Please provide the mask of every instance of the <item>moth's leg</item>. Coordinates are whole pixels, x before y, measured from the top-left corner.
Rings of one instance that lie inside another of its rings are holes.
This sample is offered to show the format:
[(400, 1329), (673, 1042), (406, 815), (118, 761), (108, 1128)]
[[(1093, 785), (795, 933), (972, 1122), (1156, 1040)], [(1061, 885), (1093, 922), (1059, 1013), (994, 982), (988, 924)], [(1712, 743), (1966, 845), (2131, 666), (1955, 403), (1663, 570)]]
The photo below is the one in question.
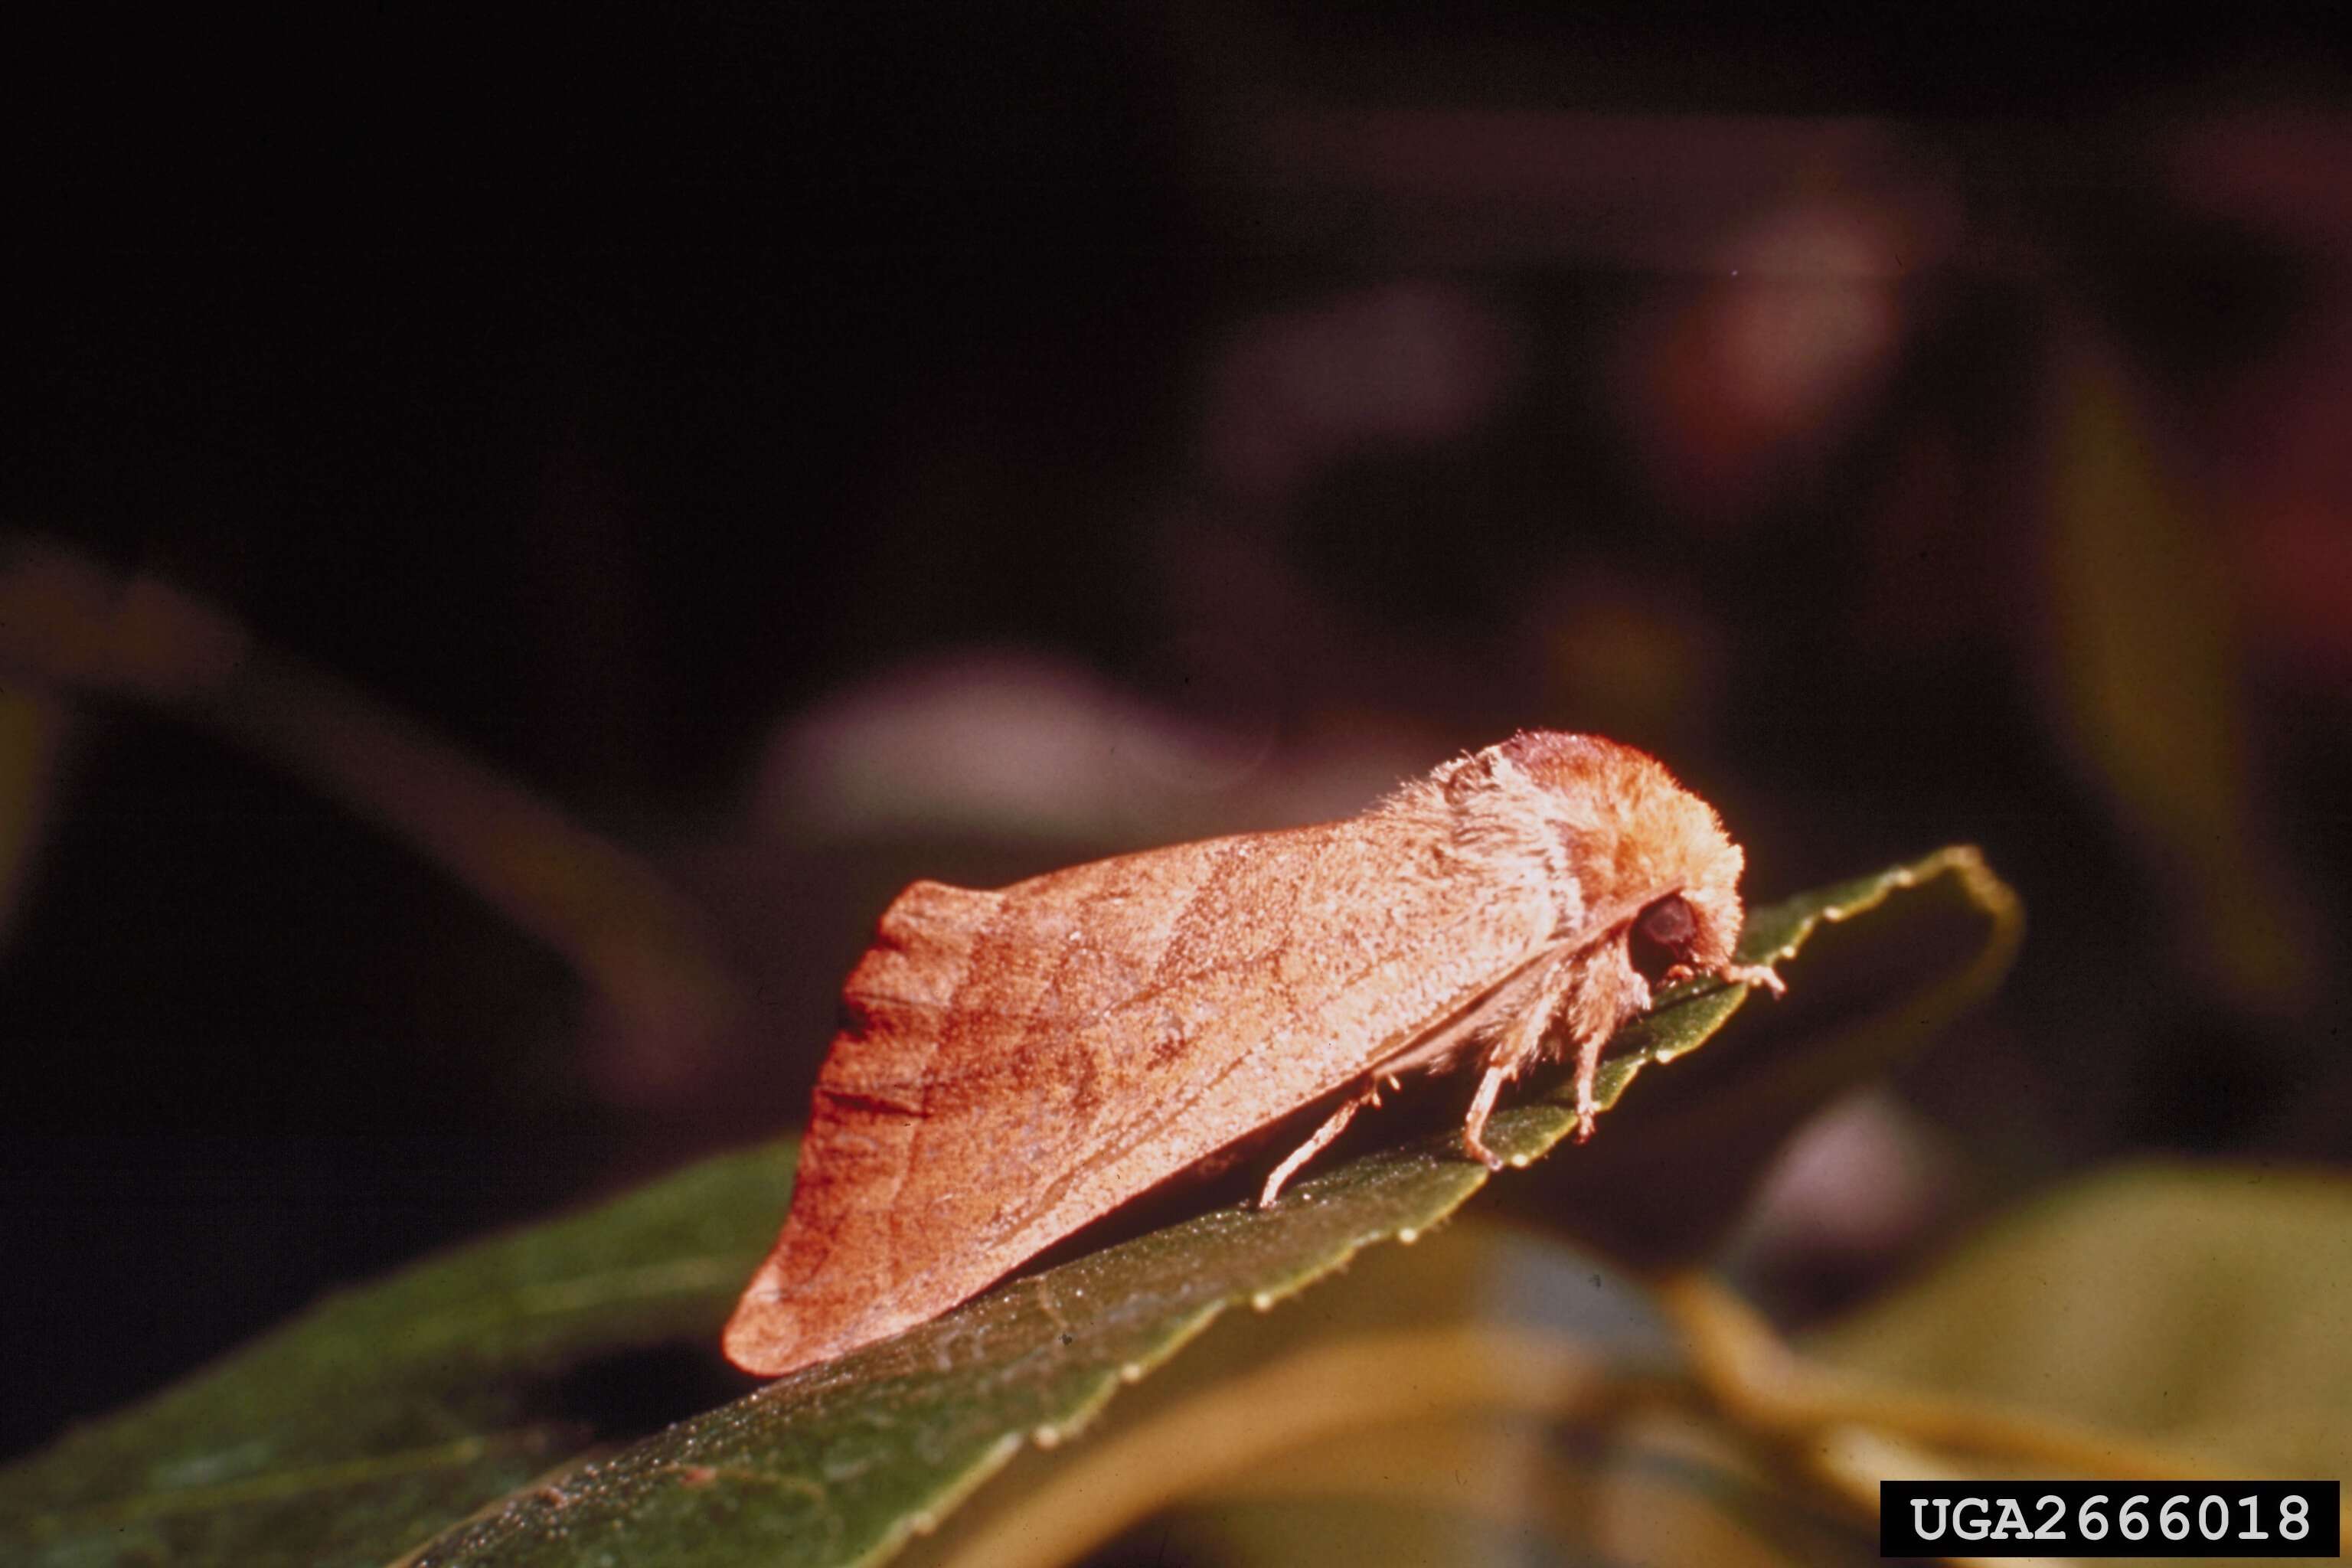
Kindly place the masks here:
[(1727, 984), (1743, 984), (1762, 986), (1777, 998), (1786, 994), (1786, 984), (1769, 965), (1750, 965), (1725, 964), (1716, 971), (1717, 975)]
[(1727, 963), (1710, 971), (1703, 971), (1685, 964), (1676, 963), (1662, 975), (1661, 984), (1668, 985), (1710, 974), (1727, 984), (1757, 984), (1769, 991), (1776, 998), (1786, 994), (1786, 984), (1769, 965), (1744, 965)]
[(1595, 959), (1595, 965), (1607, 964), (1604, 982), (1586, 989), (1563, 1018), (1565, 1032), (1577, 1047), (1574, 1080), (1577, 1142), (1588, 1142), (1595, 1130), (1597, 1112), (1596, 1078), (1601, 1049), (1626, 1020), (1648, 1011), (1654, 1004), (1653, 990), (1644, 977), (1633, 967), (1623, 947)]
[(1497, 1065), (1487, 1068), (1469, 1109), (1465, 1121), (1464, 1138), (1467, 1151), (1492, 1171), (1500, 1171), (1507, 1163), (1485, 1143), (1483, 1136), (1484, 1128), (1493, 1110), (1499, 1090), (1513, 1074), (1513, 1068)]
[[(1486, 1069), (1465, 1120), (1465, 1143), (1469, 1152), (1493, 1170), (1500, 1170), (1506, 1162), (1485, 1143), (1483, 1132), (1503, 1085), (1523, 1069), (1540, 1051), (1544, 1035), (1579, 980), (1580, 972), (1572, 955), (1555, 964), (1514, 1012), (1506, 1028), (1486, 1053)], [(1583, 1074), (1579, 1080), (1580, 1109), (1590, 1101), (1590, 1074)]]
[(1577, 1118), (1576, 1141), (1580, 1143), (1589, 1140), (1595, 1129), (1597, 1114), (1596, 1080), (1600, 1056), (1608, 1036), (1594, 1030), (1579, 1039), (1574, 1083)]
[(1287, 1157), (1269, 1174), (1256, 1204), (1261, 1208), (1271, 1207), (1283, 1186), (1297, 1170), (1340, 1134), (1360, 1108), (1379, 1103), (1380, 1084), (1376, 1077), (1339, 1106), (1309, 1139)]

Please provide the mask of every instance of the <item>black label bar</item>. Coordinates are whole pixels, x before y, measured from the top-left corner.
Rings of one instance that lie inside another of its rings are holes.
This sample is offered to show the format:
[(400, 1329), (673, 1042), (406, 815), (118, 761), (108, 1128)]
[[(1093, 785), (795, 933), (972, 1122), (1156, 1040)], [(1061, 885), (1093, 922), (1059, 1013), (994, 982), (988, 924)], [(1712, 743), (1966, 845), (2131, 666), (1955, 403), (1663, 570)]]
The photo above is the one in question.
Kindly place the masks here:
[(2341, 1555), (2340, 1481), (1881, 1481), (1881, 1553), (1885, 1556), (2328, 1558)]

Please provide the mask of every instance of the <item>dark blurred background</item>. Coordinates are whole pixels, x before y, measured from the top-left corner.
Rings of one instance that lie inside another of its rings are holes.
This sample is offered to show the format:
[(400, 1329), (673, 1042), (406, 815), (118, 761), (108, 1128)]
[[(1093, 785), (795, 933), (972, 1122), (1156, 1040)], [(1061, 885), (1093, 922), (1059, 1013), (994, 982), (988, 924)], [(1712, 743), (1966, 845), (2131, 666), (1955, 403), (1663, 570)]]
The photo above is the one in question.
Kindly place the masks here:
[(2024, 892), (2033, 930), (1999, 1005), (1801, 1137), (1738, 1248), (1756, 1288), (1793, 1316), (1849, 1300), (1980, 1208), (2087, 1162), (2145, 1148), (2336, 1163), (2352, 1152), (2341, 952), (2352, 847), (2352, 115), (2324, 40), (2248, 30), (2179, 51), (1952, 26), (1935, 37), (1793, 37), (1710, 20), (1554, 23), (1532, 8), (1171, 6), (709, 14), (649, 32), (488, 37), (382, 17), (19, 40), (10, 100), (0, 573), (0, 1454), (158, 1385), (339, 1284), (798, 1121), (843, 973), (891, 891), (916, 874), (991, 884), (1118, 848), (1343, 815), (1444, 755), (1528, 726), (1597, 730), (1655, 751), (1721, 809), (1747, 847), (1759, 901), (1967, 839)]

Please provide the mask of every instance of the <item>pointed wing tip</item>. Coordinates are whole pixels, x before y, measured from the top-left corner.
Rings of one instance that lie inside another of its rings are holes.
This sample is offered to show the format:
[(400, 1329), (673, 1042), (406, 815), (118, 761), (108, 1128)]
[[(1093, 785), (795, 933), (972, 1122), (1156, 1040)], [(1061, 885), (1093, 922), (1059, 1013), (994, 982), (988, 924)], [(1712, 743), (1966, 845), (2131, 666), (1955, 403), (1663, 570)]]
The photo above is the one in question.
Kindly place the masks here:
[(812, 1344), (810, 1316), (790, 1300), (775, 1257), (772, 1255), (748, 1282), (722, 1332), (721, 1347), (726, 1358), (741, 1371), (763, 1377), (778, 1377), (826, 1354), (824, 1345)]
[(741, 1371), (761, 1377), (778, 1377), (821, 1358), (808, 1352), (802, 1336), (795, 1332), (794, 1316), (778, 1300), (755, 1300), (748, 1291), (730, 1320), (722, 1334), (721, 1348), (727, 1359)]
[(900, 1318), (877, 1323), (870, 1316), (843, 1311), (838, 1304), (782, 1288), (772, 1268), (763, 1268), (744, 1291), (723, 1331), (720, 1347), (727, 1360), (741, 1371), (760, 1377), (778, 1378), (815, 1363), (829, 1361), (880, 1339), (919, 1319)]

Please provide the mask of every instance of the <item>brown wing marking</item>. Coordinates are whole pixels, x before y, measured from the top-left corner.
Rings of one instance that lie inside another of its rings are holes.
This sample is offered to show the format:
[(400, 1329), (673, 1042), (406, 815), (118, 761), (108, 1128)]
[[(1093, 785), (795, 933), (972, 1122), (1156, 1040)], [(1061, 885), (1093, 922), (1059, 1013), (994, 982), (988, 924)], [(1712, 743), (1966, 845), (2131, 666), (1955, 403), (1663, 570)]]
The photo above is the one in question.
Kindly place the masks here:
[[(1150, 988), (1192, 910), (1225, 879), (1250, 839), (1226, 839), (1073, 868), (1007, 889), (998, 917), (957, 996), (926, 1107), (932, 1112), (914, 1148), (923, 1204), (905, 1215), (909, 1223), (945, 1223), (961, 1245), (944, 1256), (937, 1244), (903, 1249), (898, 1284), (920, 1294), (939, 1288), (930, 1276), (942, 1268), (960, 1279), (1000, 1250), (1035, 1193), (1150, 1114), (1158, 1097), (1148, 1049), (1139, 1052), (1129, 1028), (1107, 1026), (1122, 1004)], [(984, 1146), (994, 1179), (982, 1182), (926, 1179), (954, 1171), (959, 1149)], [(1003, 1261), (984, 1279), (960, 1288), (957, 1299), (1003, 1271)]]
[[(919, 880), (907, 888), (882, 916), (875, 942), (854, 969), (844, 989), (845, 1018), (822, 1068), (795, 1176), (792, 1206), (775, 1247), (751, 1283), (726, 1331), (728, 1353), (749, 1366), (790, 1354), (795, 1340), (841, 1314), (843, 1295), (878, 1288), (868, 1260), (887, 1258), (888, 1219), (924, 1108), (926, 1084), (942, 1026), (978, 940), (994, 914), (1002, 895)], [(829, 1279), (841, 1282), (834, 1290), (814, 1288)]]

